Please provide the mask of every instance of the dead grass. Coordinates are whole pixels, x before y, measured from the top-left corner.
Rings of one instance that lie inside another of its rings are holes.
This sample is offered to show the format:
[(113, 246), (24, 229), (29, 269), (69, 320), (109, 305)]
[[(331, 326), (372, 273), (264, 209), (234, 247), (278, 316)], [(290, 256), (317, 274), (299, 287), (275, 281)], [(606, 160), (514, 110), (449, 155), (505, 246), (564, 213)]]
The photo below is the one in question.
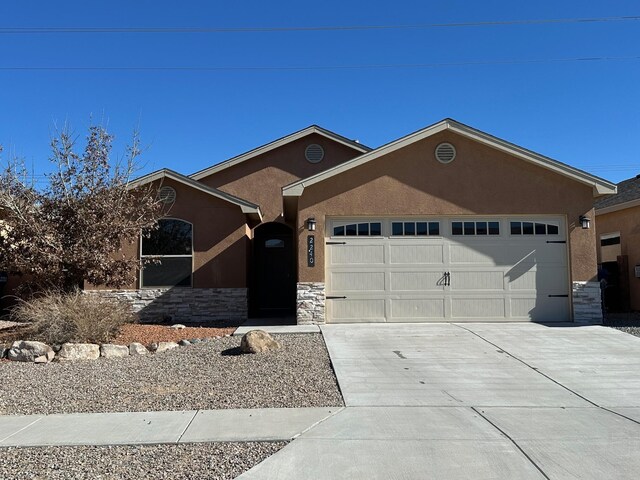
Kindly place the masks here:
[(39, 340), (49, 344), (60, 344), (68, 342), (104, 343), (113, 339), (124, 324), (134, 322), (136, 318), (130, 305), (116, 299), (85, 294), (80, 291), (69, 293), (50, 291), (29, 300), (20, 302), (11, 312), (10, 319), (17, 322), (29, 324), (28, 331), (32, 339)]

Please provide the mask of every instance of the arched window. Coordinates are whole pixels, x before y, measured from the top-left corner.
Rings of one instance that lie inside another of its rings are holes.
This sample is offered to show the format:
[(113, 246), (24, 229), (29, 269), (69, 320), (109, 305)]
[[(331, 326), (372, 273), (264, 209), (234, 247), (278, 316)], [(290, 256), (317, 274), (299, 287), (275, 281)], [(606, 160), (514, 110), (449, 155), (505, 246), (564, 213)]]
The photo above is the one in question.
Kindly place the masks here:
[(192, 285), (193, 230), (190, 223), (177, 219), (161, 219), (159, 223), (159, 228), (155, 230), (148, 236), (143, 236), (141, 243), (141, 258), (148, 261), (143, 264), (141, 278), (141, 287), (173, 287), (177, 286), (188, 287)]

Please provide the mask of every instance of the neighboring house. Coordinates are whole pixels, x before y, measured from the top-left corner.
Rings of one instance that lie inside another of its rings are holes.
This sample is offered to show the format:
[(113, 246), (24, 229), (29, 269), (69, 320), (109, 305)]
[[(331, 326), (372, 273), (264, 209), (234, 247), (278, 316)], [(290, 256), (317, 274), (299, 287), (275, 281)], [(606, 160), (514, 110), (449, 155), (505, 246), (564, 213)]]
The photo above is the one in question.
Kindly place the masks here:
[(114, 294), (131, 298), (148, 317), (166, 315), (177, 321), (295, 315), (299, 323), (348, 322), (527, 321), (601, 321), (601, 304), (597, 276), (595, 228), (581, 228), (582, 217), (593, 217), (594, 198), (615, 193), (615, 184), (451, 120), (447, 119), (373, 150), (315, 125), (189, 176), (165, 169), (138, 179), (135, 185), (162, 182), (161, 197), (172, 204), (170, 216), (152, 237), (142, 241), (140, 255), (163, 255), (162, 264), (148, 265), (128, 290)]
[(615, 195), (606, 197), (596, 200), (596, 229), (598, 244), (598, 262), (601, 268), (601, 276), (605, 278), (607, 286), (605, 293), (605, 304), (608, 310), (615, 311), (640, 310), (640, 176), (621, 181), (617, 186), (619, 192)]

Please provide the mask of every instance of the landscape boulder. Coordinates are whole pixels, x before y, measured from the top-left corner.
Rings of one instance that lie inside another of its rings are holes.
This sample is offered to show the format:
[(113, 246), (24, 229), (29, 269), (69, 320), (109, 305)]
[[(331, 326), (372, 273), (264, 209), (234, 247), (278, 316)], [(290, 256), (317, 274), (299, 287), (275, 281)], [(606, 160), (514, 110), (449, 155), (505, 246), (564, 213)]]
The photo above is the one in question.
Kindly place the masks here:
[(53, 354), (53, 350), (47, 345), (41, 342), (33, 341), (15, 341), (12, 345), (8, 353), (7, 358), (12, 361), (29, 362), (34, 362), (36, 358)]
[(54, 359), (55, 355), (54, 351), (52, 350), (50, 351), (49, 351), (44, 355), (37, 357), (34, 359), (34, 363), (40, 364), (44, 364), (49, 363)]
[(242, 337), (240, 350), (244, 353), (260, 353), (278, 349), (281, 348), (281, 344), (265, 331), (259, 330), (251, 330)]
[(146, 355), (144, 354), (150, 353), (149, 352), (145, 346), (140, 343), (134, 342), (129, 345), (129, 351), (130, 355)]
[(100, 357), (100, 349), (97, 344), (79, 343), (64, 343), (57, 355), (57, 359), (60, 361), (78, 361), (95, 360)]
[(107, 358), (114, 358), (125, 357), (129, 355), (129, 349), (127, 346), (111, 344), (102, 344), (100, 347), (100, 356)]
[(186, 329), (185, 325), (181, 324), (175, 324), (169, 327), (176, 330)]
[(172, 342), (159, 342), (155, 353), (159, 353), (179, 347), (178, 343)]

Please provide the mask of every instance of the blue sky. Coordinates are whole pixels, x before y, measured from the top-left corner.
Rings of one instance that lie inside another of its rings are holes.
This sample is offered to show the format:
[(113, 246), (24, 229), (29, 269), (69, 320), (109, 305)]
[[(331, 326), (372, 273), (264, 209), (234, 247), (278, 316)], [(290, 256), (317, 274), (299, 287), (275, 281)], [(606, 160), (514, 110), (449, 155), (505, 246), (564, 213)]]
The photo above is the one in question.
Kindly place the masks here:
[[(0, 70), (0, 144), (5, 145), (4, 159), (13, 154), (23, 156), (38, 174), (48, 168), (48, 142), (54, 126), (68, 121), (82, 135), (91, 121), (105, 123), (117, 139), (115, 151), (121, 154), (133, 128), (139, 128), (145, 146), (146, 171), (167, 167), (189, 174), (314, 123), (374, 147), (448, 117), (616, 182), (640, 172), (640, 59), (627, 60), (467, 65), (425, 67), (286, 70), (145, 71), (30, 71)], [(640, 21), (371, 30), (208, 33), (113, 33), (0, 34), (0, 67), (301, 67), (463, 63), (547, 60), (592, 57), (640, 57)], [(267, 2), (161, 1), (57, 2), (25, 0), (0, 4), (0, 27), (282, 27), (360, 25), (394, 25), (627, 16), (640, 15), (640, 5), (637, 1), (417, 1)]]

